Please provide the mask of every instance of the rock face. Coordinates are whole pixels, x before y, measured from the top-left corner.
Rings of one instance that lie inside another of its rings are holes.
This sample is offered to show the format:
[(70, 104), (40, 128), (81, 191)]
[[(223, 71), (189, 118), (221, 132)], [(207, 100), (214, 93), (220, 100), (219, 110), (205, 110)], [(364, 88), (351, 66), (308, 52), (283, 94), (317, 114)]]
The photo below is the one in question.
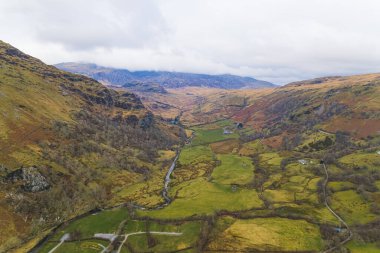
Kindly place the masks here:
[(150, 112), (149, 112), (141, 119), (139, 124), (141, 128), (146, 129), (151, 127), (154, 123), (154, 117), (152, 113)]
[(21, 168), (14, 171), (8, 174), (6, 177), (7, 180), (12, 182), (13, 183), (20, 183), (23, 190), (29, 192), (38, 192), (46, 190), (50, 187), (50, 185), (47, 181), (45, 177), (38, 171), (38, 168), (34, 167), (30, 167), (26, 168)]

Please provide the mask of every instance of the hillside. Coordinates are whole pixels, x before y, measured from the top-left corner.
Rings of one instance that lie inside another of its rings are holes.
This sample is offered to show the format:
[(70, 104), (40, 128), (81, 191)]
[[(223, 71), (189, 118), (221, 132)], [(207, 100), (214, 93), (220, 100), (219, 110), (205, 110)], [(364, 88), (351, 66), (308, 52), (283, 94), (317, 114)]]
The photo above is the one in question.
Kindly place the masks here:
[(147, 84), (158, 84), (165, 88), (176, 88), (192, 86), (201, 87), (209, 87), (227, 89), (252, 89), (274, 87), (274, 84), (249, 77), (243, 77), (232, 75), (216, 75), (198, 74), (177, 72), (157, 71), (131, 71), (124, 69), (116, 69), (99, 66), (94, 64), (78, 63), (61, 63), (55, 65), (57, 68), (74, 73), (86, 75), (108, 85), (121, 86), (129, 86), (140, 83)]
[[(183, 134), (177, 126), (169, 126), (151, 114), (134, 94), (126, 92), (118, 92), (109, 89), (92, 79), (59, 70), (23, 53), (10, 45), (0, 41), (0, 224), (0, 252), (19, 246), (33, 238), (42, 236), (54, 226), (75, 216), (93, 209), (116, 205), (129, 201), (140, 203), (149, 202), (152, 206), (163, 201), (160, 192), (164, 172), (161, 167), (166, 165), (175, 154), (174, 150)], [(122, 192), (129, 187), (133, 187), (130, 191)]]
[(332, 77), (322, 78), (288, 84), (255, 101), (249, 106), (234, 116), (236, 120), (239, 120), (247, 123), (258, 129), (271, 129), (272, 134), (284, 132), (294, 133), (308, 129), (315, 128), (335, 133), (338, 131), (346, 132), (356, 138), (370, 138), (380, 134), (380, 74), (368, 74), (364, 75), (341, 77)]

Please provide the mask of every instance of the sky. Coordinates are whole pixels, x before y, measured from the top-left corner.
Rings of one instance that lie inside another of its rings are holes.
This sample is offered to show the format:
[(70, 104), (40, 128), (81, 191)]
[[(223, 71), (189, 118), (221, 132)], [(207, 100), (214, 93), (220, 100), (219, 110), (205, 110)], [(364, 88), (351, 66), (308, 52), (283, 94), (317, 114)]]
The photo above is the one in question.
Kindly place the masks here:
[(0, 0), (0, 39), (49, 64), (72, 61), (90, 62), (109, 67), (126, 68), (133, 70), (160, 70), (215, 74), (227, 73), (252, 77), (280, 84), (323, 76), (359, 74), (363, 73), (380, 72), (380, 0), (95, 0)]

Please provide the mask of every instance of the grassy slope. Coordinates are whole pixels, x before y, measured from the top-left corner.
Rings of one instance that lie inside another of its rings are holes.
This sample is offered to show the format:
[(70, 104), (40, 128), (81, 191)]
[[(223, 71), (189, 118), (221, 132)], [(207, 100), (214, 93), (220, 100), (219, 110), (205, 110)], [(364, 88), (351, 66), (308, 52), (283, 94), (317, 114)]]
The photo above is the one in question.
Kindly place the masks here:
[[(91, 79), (61, 71), (19, 51), (11, 46), (0, 41), (0, 164), (6, 167), (8, 171), (0, 170), (0, 178), (21, 166), (37, 166), (52, 185), (51, 190), (41, 193), (28, 193), (23, 191), (16, 185), (0, 179), (0, 217), (2, 229), (0, 235), (0, 251), (18, 245), (24, 240), (31, 238), (57, 222), (81, 213), (98, 205), (97, 198), (107, 195), (107, 201), (100, 205), (114, 204), (135, 199), (143, 199), (140, 193), (130, 196), (115, 197), (121, 189), (116, 187), (126, 187), (144, 182), (146, 178), (141, 173), (131, 170), (120, 170), (107, 160), (107, 156), (127, 167), (128, 163), (138, 168), (144, 167), (153, 172), (149, 176), (156, 181), (151, 189), (145, 186), (146, 198), (151, 198), (153, 204), (160, 202), (159, 192), (162, 182), (161, 168), (167, 159), (159, 160), (151, 164), (155, 155), (144, 154), (146, 149), (140, 149), (136, 146), (128, 147), (129, 140), (125, 138), (117, 143), (92, 141), (103, 137), (97, 134), (107, 134), (110, 140), (117, 135), (114, 129), (121, 129), (130, 115), (136, 116), (138, 120), (142, 120), (148, 112), (134, 95), (124, 92), (120, 93), (109, 90), (99, 83)], [(170, 142), (178, 140), (178, 127), (169, 127), (157, 121), (154, 129), (143, 131), (136, 128), (140, 135), (147, 136), (151, 139), (164, 138)], [(104, 126), (91, 126), (95, 121), (114, 122), (112, 126), (101, 133), (94, 133)], [(128, 151), (128, 161), (122, 160), (121, 155)], [(86, 129), (88, 136), (81, 136), (84, 132), (75, 129)], [(54, 126), (57, 121), (62, 126), (58, 131)], [(21, 208), (17, 197), (25, 200)], [(35, 221), (43, 216), (47, 223)], [(150, 139), (142, 140), (138, 141), (142, 146)], [(151, 162), (143, 157), (152, 157)], [(85, 149), (92, 145), (92, 150)], [(78, 118), (79, 111), (83, 117)], [(74, 151), (81, 146), (82, 150)]]
[(235, 116), (235, 120), (243, 120), (258, 129), (274, 127), (273, 123), (282, 121), (282, 125), (290, 127), (292, 131), (299, 130), (296, 126), (304, 127), (306, 123), (319, 124), (319, 127), (329, 131), (336, 132), (337, 130), (346, 131), (359, 138), (371, 135), (376, 135), (380, 125), (380, 116), (378, 112), (380, 109), (380, 89), (379, 74), (369, 74), (367, 75), (333, 78), (322, 80), (317, 83), (315, 80), (305, 81), (284, 86), (267, 95), (253, 101), (252, 105), (242, 110)]
[(208, 247), (213, 250), (235, 250), (246, 251), (250, 250), (265, 251), (300, 251), (305, 250), (316, 251), (321, 249), (322, 245), (318, 227), (301, 220), (291, 220), (278, 218), (274, 218), (245, 220), (234, 220), (228, 217), (218, 220), (217, 229), (221, 229), (214, 240), (210, 243)]
[(213, 182), (220, 184), (224, 184), (228, 185), (230, 184), (243, 185), (248, 183), (253, 180), (253, 165), (248, 157), (241, 157), (236, 155), (232, 155), (228, 154), (229, 155), (217, 155), (217, 159), (222, 163), (213, 170), (212, 176)]

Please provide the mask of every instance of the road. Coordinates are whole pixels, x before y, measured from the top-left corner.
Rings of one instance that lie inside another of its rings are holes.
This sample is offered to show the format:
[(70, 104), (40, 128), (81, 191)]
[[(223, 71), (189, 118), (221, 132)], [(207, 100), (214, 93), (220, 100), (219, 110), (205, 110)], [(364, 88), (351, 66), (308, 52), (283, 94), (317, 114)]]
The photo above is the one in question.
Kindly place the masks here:
[(70, 238), (70, 235), (67, 233), (65, 234), (61, 237), (60, 241), (55, 247), (51, 249), (48, 253), (52, 253), (59, 247), (67, 240)]
[[(135, 232), (127, 234), (124, 235), (124, 239), (120, 245), (116, 253), (120, 253), (123, 245), (124, 245), (127, 240), (129, 236), (134, 235), (143, 234), (147, 233), (147, 232), (141, 231), (139, 232)], [(148, 233), (152, 234), (167, 235), (174, 236), (178, 236), (182, 235), (182, 233), (172, 232), (163, 232), (155, 231), (151, 231)], [(102, 252), (104, 252), (103, 250)]]
[(325, 164), (326, 163), (323, 163), (323, 167), (325, 172), (325, 180), (323, 184), (323, 191), (324, 199), (324, 203), (326, 207), (346, 228), (349, 234), (349, 236), (344, 240), (339, 243), (339, 245), (337, 245), (324, 251), (323, 252), (323, 253), (327, 253), (331, 252), (351, 240), (353, 235), (347, 223), (331, 208), (328, 203), (327, 198), (326, 190), (329, 178), (329, 176), (327, 168)]

